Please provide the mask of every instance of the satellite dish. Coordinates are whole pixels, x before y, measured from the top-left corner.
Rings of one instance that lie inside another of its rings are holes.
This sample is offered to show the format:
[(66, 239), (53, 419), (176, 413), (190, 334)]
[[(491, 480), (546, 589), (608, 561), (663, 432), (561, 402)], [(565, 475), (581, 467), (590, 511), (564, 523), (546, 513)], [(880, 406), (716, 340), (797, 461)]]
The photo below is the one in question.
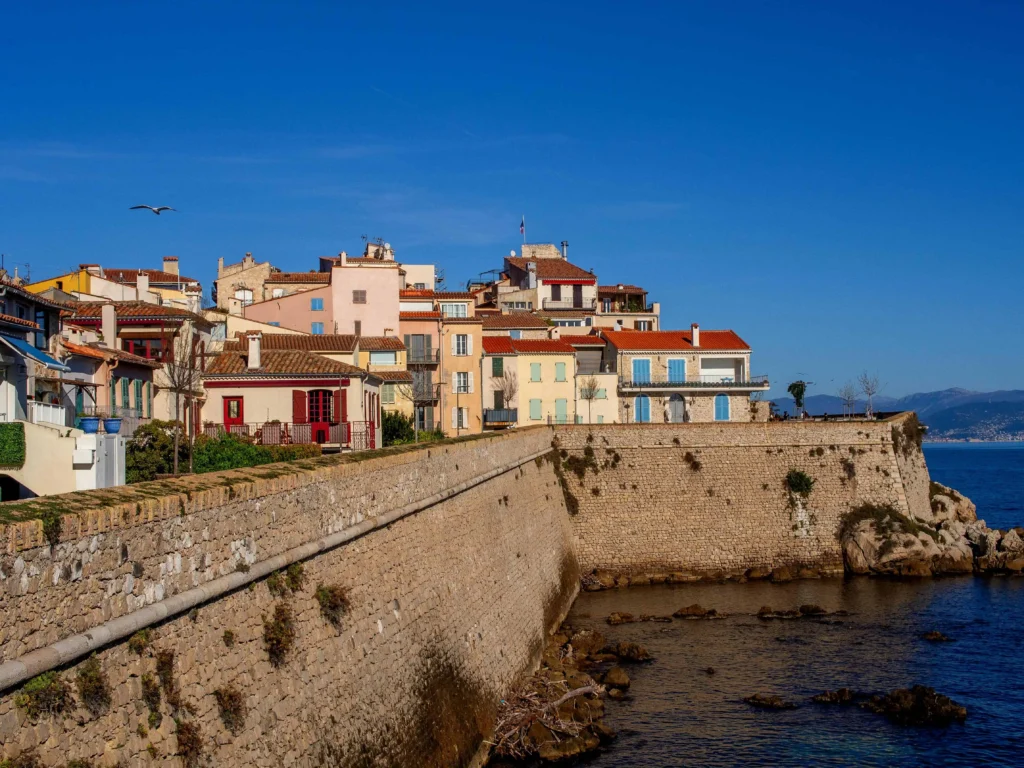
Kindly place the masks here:
[(385, 242), (384, 244), (384, 248), (390, 250), (391, 248), (390, 243)]
[(516, 252), (513, 248), (511, 251), (510, 249), (510, 257), (514, 257), (516, 256)]

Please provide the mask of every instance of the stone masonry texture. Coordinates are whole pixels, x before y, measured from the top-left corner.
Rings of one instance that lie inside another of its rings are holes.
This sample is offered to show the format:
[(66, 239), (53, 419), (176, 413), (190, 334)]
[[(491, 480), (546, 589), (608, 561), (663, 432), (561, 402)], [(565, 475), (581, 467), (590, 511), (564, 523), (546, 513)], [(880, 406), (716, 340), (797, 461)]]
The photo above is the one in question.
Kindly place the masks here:
[[(97, 654), (112, 695), (110, 705), (94, 715), (79, 703), (67, 716), (29, 720), (15, 702), (18, 690), (0, 692), (0, 759), (31, 750), (49, 767), (80, 758), (101, 766), (181, 765), (177, 720), (200, 727), (204, 765), (230, 766), (339, 765), (366, 766), (469, 765), (490, 731), (497, 702), (537, 661), (547, 634), (568, 610), (579, 582), (563, 498), (549, 463), (527, 461), (491, 480), (304, 562), (304, 587), (277, 598), (263, 580), (152, 628), (150, 646), (140, 655), (121, 642)], [(166, 518), (132, 524), (110, 515), (108, 529), (45, 546), (9, 553), (3, 556), (0, 607), (4, 661), (143, 605), (388, 510), (419, 500), (549, 447), (551, 430), (540, 428), (502, 437), (448, 445), (310, 471), (297, 481), (292, 475), (264, 480), (280, 490), (240, 483), (216, 504), (208, 498)], [(142, 699), (142, 676), (156, 673), (156, 653), (173, 650), (174, 689), (180, 692), (180, 708), (173, 713), (165, 690), (156, 728)], [(264, 623), (284, 603), (294, 615), (294, 645), (281, 666), (272, 666), (264, 642)], [(347, 588), (350, 607), (337, 628), (324, 619), (314, 593), (320, 584)], [(223, 725), (214, 691), (237, 688), (248, 713), (236, 736)], [(58, 673), (73, 687), (81, 662)]]

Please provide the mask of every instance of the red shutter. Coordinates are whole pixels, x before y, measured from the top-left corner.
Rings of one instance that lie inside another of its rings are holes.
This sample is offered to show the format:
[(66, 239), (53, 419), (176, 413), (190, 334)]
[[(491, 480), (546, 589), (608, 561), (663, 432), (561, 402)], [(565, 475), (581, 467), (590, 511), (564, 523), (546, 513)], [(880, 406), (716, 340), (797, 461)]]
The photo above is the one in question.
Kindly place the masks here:
[(338, 394), (340, 402), (340, 406), (341, 422), (343, 423), (348, 422), (347, 390), (343, 389), (339, 389)]
[(293, 424), (303, 424), (308, 423), (307, 414), (307, 395), (305, 391), (299, 390), (293, 390), (292, 401), (293, 409), (292, 418)]
[(343, 389), (338, 389), (334, 394), (335, 401), (333, 405), (334, 406), (333, 415), (333, 423), (339, 423), (344, 420), (342, 414)]

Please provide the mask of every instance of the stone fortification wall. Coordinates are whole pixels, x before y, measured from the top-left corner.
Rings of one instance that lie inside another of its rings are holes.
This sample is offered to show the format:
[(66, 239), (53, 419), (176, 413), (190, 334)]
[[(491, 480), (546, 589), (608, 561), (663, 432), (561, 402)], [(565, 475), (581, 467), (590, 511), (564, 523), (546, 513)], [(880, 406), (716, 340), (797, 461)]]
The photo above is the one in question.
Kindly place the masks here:
[[(579, 582), (567, 514), (551, 465), (531, 458), (550, 448), (551, 430), (541, 428), (359, 461), (320, 459), (136, 487), (153, 496), (97, 508), (97, 497), (79, 493), (63, 499), (64, 508), (80, 507), (79, 516), (64, 515), (60, 544), (42, 544), (43, 527), (35, 521), (6, 526), (0, 568), (0, 679), (18, 665), (47, 659), (54, 649), (87, 642), (105, 628), (158, 609), (229, 580), (238, 587), (150, 627), (147, 646), (133, 651), (123, 637), (98, 649), (96, 657), (111, 698), (91, 711), (81, 691), (65, 714), (30, 718), (25, 706), (26, 686), (0, 690), (0, 759), (33, 750), (48, 767), (79, 759), (106, 765), (188, 764), (180, 755), (196, 743), (205, 764), (224, 766), (337, 765), (468, 765), (491, 727), (496, 702), (539, 657), (545, 635), (567, 610)], [(302, 560), (302, 585), (255, 577), (312, 541), (315, 555)], [(318, 584), (345, 588), (350, 607), (336, 626), (326, 619), (316, 596)], [(73, 689), (89, 663), (81, 656), (56, 672)], [(267, 641), (292, 635), (281, 665), (272, 664)], [(222, 712), (244, 714), (244, 725), (230, 732)], [(367, 532), (339, 546), (324, 547), (350, 530)], [(160, 703), (152, 705), (154, 680), (161, 688)], [(230, 705), (235, 690), (241, 707)], [(394, 511), (413, 510), (394, 520)]]
[[(583, 571), (604, 570), (627, 576), (685, 578), (706, 573), (740, 574), (751, 569), (765, 573), (780, 566), (807, 567), (826, 573), (842, 573), (843, 563), (838, 533), (841, 517), (854, 506), (866, 502), (894, 505), (900, 512), (920, 515), (927, 510), (928, 474), (918, 443), (905, 441), (894, 451), (893, 426), (902, 427), (907, 415), (890, 422), (812, 423), (789, 422), (662, 425), (596, 425), (556, 428), (557, 447), (564, 452), (561, 472), (577, 513), (571, 516), (575, 549)], [(806, 499), (789, 492), (784, 478), (795, 468), (815, 479), (813, 489)], [(905, 486), (901, 471), (905, 466), (911, 482)]]

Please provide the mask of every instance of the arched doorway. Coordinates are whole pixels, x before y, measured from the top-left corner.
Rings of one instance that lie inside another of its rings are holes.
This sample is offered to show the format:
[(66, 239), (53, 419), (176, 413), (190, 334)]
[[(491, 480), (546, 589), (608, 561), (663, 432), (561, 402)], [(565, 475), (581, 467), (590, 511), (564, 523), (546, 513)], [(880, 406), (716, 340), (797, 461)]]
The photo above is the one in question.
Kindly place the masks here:
[(669, 399), (669, 419), (670, 423), (683, 423), (685, 420), (685, 401), (682, 395), (674, 392)]

